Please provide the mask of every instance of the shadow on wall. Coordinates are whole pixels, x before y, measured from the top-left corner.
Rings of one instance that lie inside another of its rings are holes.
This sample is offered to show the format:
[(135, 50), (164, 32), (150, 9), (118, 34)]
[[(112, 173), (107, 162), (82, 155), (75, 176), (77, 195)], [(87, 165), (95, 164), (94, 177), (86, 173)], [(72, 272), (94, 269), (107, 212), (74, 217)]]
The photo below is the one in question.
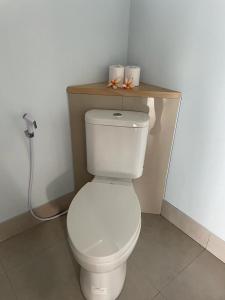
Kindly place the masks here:
[(53, 216), (64, 211), (68, 210), (68, 208), (75, 195), (74, 191), (68, 193), (68, 182), (70, 182), (73, 177), (72, 175), (72, 171), (69, 171), (64, 173), (55, 179), (49, 184), (48, 185), (46, 191), (47, 197), (49, 201), (48, 202), (46, 206), (46, 204), (39, 206), (34, 209), (37, 215), (43, 217), (48, 217)]
[(72, 170), (65, 172), (56, 178), (51, 182), (48, 185), (46, 189), (46, 192), (48, 200), (50, 201), (54, 199), (59, 198), (59, 195), (63, 196), (64, 195), (68, 193), (68, 186), (70, 185), (69, 183), (71, 182), (71, 178), (73, 178)]

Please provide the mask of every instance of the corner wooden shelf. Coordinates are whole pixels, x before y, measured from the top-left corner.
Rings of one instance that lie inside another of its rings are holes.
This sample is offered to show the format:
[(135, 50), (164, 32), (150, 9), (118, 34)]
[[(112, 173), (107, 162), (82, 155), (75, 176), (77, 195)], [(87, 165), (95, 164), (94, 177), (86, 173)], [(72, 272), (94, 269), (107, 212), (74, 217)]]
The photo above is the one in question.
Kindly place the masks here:
[(157, 86), (141, 83), (139, 87), (136, 87), (130, 90), (123, 89), (119, 88), (114, 90), (115, 89), (109, 88), (107, 87), (107, 83), (94, 83), (96, 84), (92, 84), (73, 86), (69, 86), (66, 91), (70, 94), (81, 94), (98, 95), (113, 96), (136, 97), (145, 97), (162, 98), (175, 99), (180, 98), (181, 94), (181, 92), (168, 89)]

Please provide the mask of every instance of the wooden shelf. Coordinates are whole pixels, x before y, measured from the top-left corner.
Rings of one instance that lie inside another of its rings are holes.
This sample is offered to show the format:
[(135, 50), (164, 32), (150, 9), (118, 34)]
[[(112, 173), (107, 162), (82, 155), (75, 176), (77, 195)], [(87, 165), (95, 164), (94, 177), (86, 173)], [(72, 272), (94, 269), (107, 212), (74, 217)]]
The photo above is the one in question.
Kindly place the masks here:
[(148, 98), (146, 97), (166, 98), (175, 99), (180, 98), (181, 94), (181, 92), (168, 89), (157, 86), (141, 83), (139, 87), (136, 87), (130, 90), (123, 89), (119, 88), (115, 90), (107, 87), (107, 83), (94, 83), (96, 84), (92, 84), (73, 86), (69, 86), (66, 91), (70, 94), (79, 94), (100, 95), (113, 96), (136, 97), (143, 97)]

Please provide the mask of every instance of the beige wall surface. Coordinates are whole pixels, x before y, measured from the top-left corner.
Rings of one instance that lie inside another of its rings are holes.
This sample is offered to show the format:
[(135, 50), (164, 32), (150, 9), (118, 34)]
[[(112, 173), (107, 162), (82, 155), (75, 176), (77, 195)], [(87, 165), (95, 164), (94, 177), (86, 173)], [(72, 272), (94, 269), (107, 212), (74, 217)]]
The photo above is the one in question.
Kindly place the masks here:
[(138, 179), (134, 180), (134, 186), (140, 201), (142, 211), (146, 212), (159, 214), (161, 210), (161, 205), (164, 194), (164, 188), (170, 154), (171, 147), (179, 103), (179, 99), (168, 99), (112, 96), (90, 95), (82, 94), (69, 94), (69, 102), (72, 146), (73, 152), (75, 187), (76, 192), (87, 182), (91, 180), (93, 176), (88, 174), (86, 166), (85, 126), (84, 113), (92, 108), (107, 109), (114, 109), (140, 111), (150, 114), (150, 126), (146, 153), (143, 176)]

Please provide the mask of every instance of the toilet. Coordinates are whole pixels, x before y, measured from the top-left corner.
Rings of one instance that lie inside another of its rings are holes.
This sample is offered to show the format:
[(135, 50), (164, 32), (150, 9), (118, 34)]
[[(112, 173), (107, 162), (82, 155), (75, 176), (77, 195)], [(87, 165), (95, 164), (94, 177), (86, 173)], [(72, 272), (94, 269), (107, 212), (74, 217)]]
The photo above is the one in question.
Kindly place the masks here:
[(146, 113), (130, 111), (108, 110), (93, 109), (85, 113), (85, 119), (87, 163), (87, 169), (89, 173), (94, 175), (94, 179), (83, 186), (73, 199), (68, 211), (67, 220), (68, 240), (75, 258), (81, 267), (80, 274), (80, 283), (83, 294), (87, 300), (113, 300), (118, 297), (123, 287), (126, 275), (126, 263), (135, 246), (139, 236), (141, 227), (141, 211), (139, 201), (133, 187), (132, 180), (142, 175), (147, 141), (149, 122), (149, 117)]

